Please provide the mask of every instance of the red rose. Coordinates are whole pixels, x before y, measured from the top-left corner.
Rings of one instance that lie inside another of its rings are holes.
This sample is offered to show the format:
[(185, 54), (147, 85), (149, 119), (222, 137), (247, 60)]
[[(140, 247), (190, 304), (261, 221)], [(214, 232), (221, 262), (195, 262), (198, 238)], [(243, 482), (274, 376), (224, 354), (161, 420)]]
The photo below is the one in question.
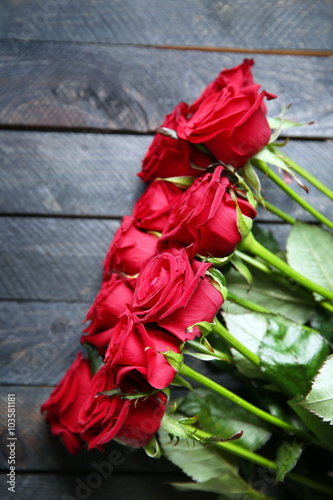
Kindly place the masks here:
[(145, 326), (139, 322), (136, 316), (132, 314), (127, 310), (113, 330), (111, 340), (105, 356), (105, 362), (111, 366), (117, 368), (117, 384), (119, 385), (124, 376), (132, 370), (136, 370), (144, 376), (152, 387), (162, 389), (168, 386), (174, 378), (176, 371), (168, 362), (162, 353), (170, 350), (179, 353), (179, 349), (180, 341), (172, 335), (153, 324)]
[[(159, 392), (146, 398), (141, 398), (136, 401), (122, 398), (118, 394), (110, 396), (99, 393), (117, 388), (115, 371), (110, 367), (104, 364), (92, 379), (89, 396), (79, 415), (79, 427), (82, 438), (88, 443), (88, 449), (97, 448), (103, 451), (104, 444), (115, 438), (130, 446), (139, 447), (147, 445), (159, 428), (165, 409), (166, 397), (163, 393)], [(126, 377), (119, 389), (125, 394), (132, 394), (136, 392), (149, 392), (153, 390), (139, 373), (133, 372)]]
[[(157, 177), (163, 178), (177, 176), (197, 176), (201, 174), (200, 170), (191, 167), (191, 162), (197, 166), (205, 168), (212, 163), (211, 158), (194, 147), (187, 142), (182, 140), (169, 137), (157, 132), (144, 158), (142, 166), (142, 171), (137, 175), (145, 182), (150, 181)], [(170, 114), (166, 116), (161, 128), (164, 127), (175, 131), (179, 120), (181, 116), (186, 116), (188, 112), (188, 105), (181, 101)]]
[(134, 217), (130, 216), (124, 216), (120, 227), (116, 232), (105, 259), (104, 264), (103, 280), (108, 280), (112, 270), (118, 270), (130, 276), (136, 275), (139, 272), (142, 265), (146, 260), (151, 258), (156, 252), (158, 240), (156, 236), (146, 233), (137, 229)]
[(91, 321), (90, 325), (83, 331), (88, 333), (81, 337), (81, 343), (88, 341), (99, 349), (100, 354), (104, 354), (107, 346), (110, 340), (111, 330), (117, 323), (119, 317), (127, 305), (132, 305), (133, 301), (133, 290), (126, 285), (126, 283), (115, 275), (111, 275), (108, 281), (104, 281), (98, 294), (94, 302), (91, 306), (87, 314), (85, 321)]
[(237, 168), (245, 164), (247, 160), (257, 153), (268, 143), (271, 133), (265, 114), (264, 97), (271, 99), (277, 97), (264, 91), (259, 93), (260, 85), (253, 83), (250, 67), (252, 61), (245, 61), (242, 65), (225, 71), (220, 74), (216, 81), (211, 83), (189, 110), (188, 118), (181, 114), (178, 121), (177, 133), (180, 138), (196, 144), (200, 143), (205, 145), (213, 154), (217, 160), (230, 164)]
[(229, 84), (234, 86), (239, 89), (255, 84), (252, 74), (251, 68), (254, 64), (254, 59), (244, 59), (243, 63), (235, 67), (221, 71), (217, 78), (207, 86), (198, 99), (193, 102), (189, 109), (189, 115), (193, 114), (206, 98), (207, 99), (212, 94), (219, 92)]
[(205, 274), (210, 265), (194, 260), (190, 263), (186, 250), (182, 248), (178, 250), (174, 248), (159, 254), (149, 261), (142, 269), (139, 275), (134, 293), (133, 309), (135, 313), (143, 323), (155, 322), (161, 327), (166, 329), (182, 341), (191, 340), (200, 333), (196, 326), (190, 334), (185, 330), (196, 323), (203, 321), (211, 322), (222, 304), (223, 299), (219, 291), (212, 286)]
[(150, 184), (146, 190), (136, 203), (133, 209), (132, 215), (137, 220), (137, 227), (152, 231), (162, 232), (165, 225), (167, 223), (168, 217), (173, 207), (182, 194), (183, 191), (171, 183), (162, 181), (155, 181)]
[(79, 435), (78, 426), (78, 416), (81, 409), (89, 394), (89, 388), (91, 377), (89, 362), (85, 360), (81, 352), (79, 352), (75, 361), (68, 370), (63, 378), (51, 394), (49, 398), (41, 407), (41, 413), (46, 413), (46, 420), (50, 425), (51, 431), (54, 436), (61, 437), (68, 451), (73, 454), (77, 453), (83, 445), (83, 442)]
[[(204, 255), (211, 255), (215, 257), (222, 257), (230, 255), (242, 238), (238, 225), (238, 217), (236, 204), (226, 189), (231, 185), (227, 177), (221, 177), (224, 168), (220, 166), (215, 169), (213, 173), (208, 174), (195, 180), (191, 186), (183, 195), (171, 214), (167, 225), (164, 230), (160, 239), (161, 243), (168, 242), (169, 246), (180, 245), (184, 246), (194, 244), (191, 248), (190, 258), (194, 258), (195, 254)], [(243, 215), (249, 219), (253, 219), (256, 215), (256, 211), (248, 201), (238, 197), (238, 205)]]

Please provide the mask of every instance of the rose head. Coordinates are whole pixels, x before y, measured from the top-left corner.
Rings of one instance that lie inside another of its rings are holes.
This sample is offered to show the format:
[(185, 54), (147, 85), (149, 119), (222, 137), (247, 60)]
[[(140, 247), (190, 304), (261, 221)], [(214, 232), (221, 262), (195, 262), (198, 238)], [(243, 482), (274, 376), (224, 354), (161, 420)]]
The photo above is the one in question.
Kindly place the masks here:
[(103, 270), (103, 280), (108, 280), (111, 272), (116, 270), (130, 276), (134, 276), (139, 272), (142, 265), (146, 260), (151, 258), (156, 252), (158, 240), (155, 236), (146, 233), (137, 229), (134, 217), (130, 216), (124, 216), (120, 227), (116, 232), (105, 259)]
[(178, 249), (173, 248), (157, 255), (142, 268), (138, 278), (134, 294), (133, 311), (143, 323), (155, 323), (170, 332), (182, 341), (191, 340), (200, 334), (198, 327), (194, 328), (192, 332), (186, 332), (187, 328), (201, 321), (212, 321), (223, 302), (222, 294), (211, 285), (205, 274), (207, 270), (211, 265), (194, 260), (190, 263), (187, 252), (184, 248)]
[(162, 232), (165, 225), (167, 223), (168, 217), (173, 207), (182, 194), (183, 191), (171, 183), (162, 181), (153, 181), (148, 187), (141, 197), (139, 198), (134, 207), (132, 213), (137, 222), (137, 227), (142, 228), (146, 230)]
[(268, 143), (271, 133), (265, 114), (266, 110), (263, 102), (264, 98), (271, 99), (277, 97), (265, 91), (259, 93), (260, 85), (254, 84), (251, 72), (252, 61), (245, 60), (243, 64), (229, 70), (224, 70), (215, 81), (208, 86), (203, 93), (192, 105), (187, 116), (181, 115), (178, 122), (177, 131), (178, 136), (183, 139), (195, 144), (203, 144), (210, 150), (217, 160), (232, 165), (237, 168), (242, 166)]
[[(238, 225), (238, 215), (236, 204), (232, 197), (227, 190), (232, 185), (227, 177), (222, 177), (223, 167), (219, 166), (213, 172), (196, 179), (190, 188), (185, 191), (170, 216), (169, 221), (162, 234), (160, 243), (167, 241), (169, 246), (180, 245), (192, 245), (190, 255), (193, 259), (196, 254), (208, 256), (223, 257), (230, 255), (242, 238)], [(238, 197), (237, 202), (241, 213), (250, 221), (255, 217), (256, 211), (248, 201)]]
[(136, 401), (123, 398), (118, 394), (109, 396), (100, 393), (118, 388), (124, 394), (134, 394), (138, 392), (149, 392), (153, 390), (140, 374), (132, 372), (123, 381), (121, 387), (117, 387), (115, 371), (110, 367), (104, 364), (94, 376), (91, 383), (89, 396), (79, 415), (79, 427), (81, 436), (88, 444), (88, 449), (97, 448), (103, 452), (104, 444), (115, 438), (130, 446), (139, 447), (147, 445), (159, 428), (165, 409), (166, 397), (163, 393), (159, 392), (146, 398), (141, 398)]
[(77, 453), (83, 445), (83, 442), (79, 435), (78, 424), (78, 416), (81, 409), (89, 394), (89, 388), (91, 377), (89, 362), (85, 360), (81, 352), (79, 352), (76, 359), (52, 393), (47, 401), (41, 407), (41, 413), (46, 413), (46, 421), (50, 424), (51, 431), (54, 436), (61, 437), (68, 451), (73, 454)]
[(179, 354), (179, 349), (180, 341), (174, 336), (153, 324), (144, 326), (133, 313), (127, 310), (120, 318), (118, 323), (112, 332), (111, 340), (105, 356), (105, 362), (116, 369), (117, 373), (117, 377), (116, 381), (119, 385), (126, 374), (134, 370), (142, 374), (152, 387), (162, 389), (168, 386), (174, 378), (176, 371), (168, 362), (162, 353), (171, 350)]
[[(157, 177), (164, 178), (178, 176), (196, 176), (200, 175), (200, 171), (191, 167), (191, 162), (198, 166), (205, 168), (212, 162), (209, 156), (201, 152), (186, 141), (169, 137), (157, 132), (154, 138), (143, 161), (142, 170), (138, 175), (144, 182), (151, 181)], [(181, 116), (186, 116), (188, 111), (188, 105), (181, 101), (165, 119), (161, 126), (175, 131), (179, 120)]]
[(85, 321), (90, 321), (90, 325), (83, 331), (88, 333), (81, 337), (81, 343), (88, 341), (99, 349), (100, 354), (104, 355), (107, 346), (110, 340), (111, 330), (117, 323), (119, 317), (127, 305), (132, 305), (133, 301), (133, 290), (127, 286), (123, 279), (119, 278), (115, 275), (111, 275), (109, 280), (103, 282), (100, 290), (94, 302), (88, 312)]

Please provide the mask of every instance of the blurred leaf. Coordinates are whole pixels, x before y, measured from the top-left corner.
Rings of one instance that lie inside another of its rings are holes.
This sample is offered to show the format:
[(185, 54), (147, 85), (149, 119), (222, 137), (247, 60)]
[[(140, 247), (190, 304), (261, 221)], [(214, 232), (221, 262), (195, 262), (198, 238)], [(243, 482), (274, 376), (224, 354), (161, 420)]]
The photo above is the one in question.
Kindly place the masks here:
[(332, 313), (326, 310), (321, 309), (315, 313), (311, 319), (310, 323), (311, 327), (319, 331), (325, 337), (333, 351), (333, 317)]
[(170, 483), (179, 490), (189, 490), (211, 492), (219, 494), (219, 500), (230, 500), (228, 499), (237, 500), (235, 499), (249, 500), (255, 498), (264, 500), (266, 496), (256, 491), (237, 474), (227, 471), (218, 477), (205, 482), (195, 483)]
[[(256, 313), (234, 314), (229, 314), (228, 312), (225, 319), (228, 330), (233, 336), (253, 353), (258, 355), (261, 342), (266, 334), (267, 326), (267, 321), (265, 315)], [(237, 367), (241, 373), (248, 377), (263, 378), (259, 368), (237, 351), (231, 347), (231, 350)]]
[(94, 376), (97, 372), (104, 364), (103, 359), (100, 355), (97, 348), (93, 345), (88, 342), (84, 342), (84, 346), (87, 352), (88, 357), (92, 376)]
[(276, 462), (277, 467), (276, 482), (282, 482), (286, 474), (294, 468), (302, 452), (302, 444), (298, 443), (294, 438), (294, 442), (288, 442), (286, 441), (282, 442), (278, 449), (277, 453)]
[[(295, 270), (312, 281), (328, 290), (333, 292), (333, 235), (321, 227), (297, 221), (291, 229), (287, 242), (287, 257), (289, 265)], [(319, 294), (315, 294), (320, 301), (322, 298)]]
[(241, 259), (235, 255), (234, 255), (231, 261), (232, 264), (239, 273), (244, 277), (247, 282), (249, 286), (249, 288), (251, 288), (253, 279), (252, 280), (252, 275), (249, 269)]
[(299, 404), (303, 401), (303, 397), (295, 397), (288, 401), (289, 405), (302, 420), (308, 429), (314, 433), (324, 447), (329, 449), (329, 450), (333, 451), (333, 426), (326, 422), (325, 422), (319, 417), (304, 407)]
[(271, 435), (264, 422), (260, 419), (246, 410), (223, 398), (216, 398), (216, 395), (207, 389), (202, 388), (197, 390), (196, 394), (188, 394), (185, 398), (180, 406), (179, 410), (189, 416), (197, 416), (201, 427), (207, 432), (219, 437), (226, 438), (242, 430), (245, 431), (243, 435), (235, 444), (240, 447), (248, 450), (253, 451), (261, 447), (267, 442)]
[(252, 231), (253, 234), (256, 240), (261, 244), (268, 250), (274, 253), (278, 252), (280, 250), (279, 245), (272, 232), (261, 227), (257, 224), (254, 224)]
[(304, 400), (299, 403), (300, 404), (319, 417), (325, 422), (332, 424), (333, 416), (333, 355), (331, 355), (324, 363), (320, 369), (313, 383), (310, 391)]
[[(303, 291), (299, 285), (285, 281), (274, 275), (267, 275), (258, 270), (251, 268), (253, 282), (250, 292), (247, 284), (239, 273), (232, 269), (226, 274), (227, 286), (231, 293), (235, 295), (252, 301), (268, 309), (274, 314), (279, 314), (298, 323), (306, 323), (314, 312), (316, 306), (311, 294)], [(241, 308), (230, 305), (230, 312), (235, 312)]]
[(277, 319), (269, 317), (267, 332), (261, 344), (259, 355), (261, 362), (261, 370), (265, 375), (269, 379), (285, 393), (290, 396), (303, 395), (307, 393), (310, 389), (312, 380), (328, 354), (328, 347), (325, 341), (319, 333), (307, 327), (298, 325), (290, 322), (282, 318)]

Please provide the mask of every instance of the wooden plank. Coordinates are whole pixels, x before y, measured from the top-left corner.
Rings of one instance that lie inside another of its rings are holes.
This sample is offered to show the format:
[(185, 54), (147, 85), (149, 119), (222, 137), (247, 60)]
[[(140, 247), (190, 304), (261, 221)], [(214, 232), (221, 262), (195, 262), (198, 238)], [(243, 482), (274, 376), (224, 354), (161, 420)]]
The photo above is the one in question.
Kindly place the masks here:
[(111, 451), (114, 457), (118, 456), (117, 467), (115, 462), (114, 473), (133, 472), (142, 473), (149, 471), (173, 471), (178, 470), (165, 460), (161, 462), (149, 459), (143, 450), (131, 450), (114, 442), (108, 444), (104, 454), (95, 449), (88, 452), (85, 448), (74, 456), (68, 453), (65, 447), (58, 438), (53, 437), (44, 416), (40, 415), (40, 405), (46, 401), (52, 391), (52, 387), (30, 387), (12, 386), (10, 387), (0, 387), (0, 404), (1, 424), (0, 431), (1, 439), (0, 470), (8, 470), (6, 443), (8, 435), (6, 426), (7, 402), (8, 393), (15, 394), (16, 402), (16, 435), (17, 439), (16, 448), (16, 467), (18, 471), (45, 471), (49, 470), (60, 471), (85, 471), (94, 470), (93, 461), (98, 463), (109, 459)]
[[(0, 221), (0, 231), (3, 241), (0, 257), (1, 270), (0, 291), (0, 299), (5, 300), (76, 302), (83, 302), (92, 303), (100, 287), (103, 261), (115, 231), (119, 224), (115, 221), (99, 220), (32, 218), (17, 217), (13, 218), (2, 217)], [(272, 225), (273, 231), (282, 224)], [(287, 233), (289, 225), (283, 225)]]
[[(170, 500), (202, 500), (203, 494), (199, 491), (178, 491), (169, 484), (170, 481), (190, 481), (186, 476), (177, 474), (167, 474), (141, 475), (137, 474), (129, 475), (119, 475), (115, 474), (105, 479), (99, 474), (95, 472), (95, 476), (87, 474), (80, 474), (76, 475), (70, 474), (17, 474), (17, 487), (15, 493), (15, 499), (22, 500), (29, 498), (55, 500), (82, 500), (86, 499), (93, 500), (108, 500), (112, 499), (123, 500)], [(3, 489), (2, 500), (9, 500), (13, 499), (13, 494)], [(208, 500), (216, 500), (216, 495), (212, 493), (205, 493), (204, 498)], [(2, 478), (4, 485), (7, 479), (4, 474)]]
[(57, 301), (65, 302), (78, 301), (91, 303), (100, 288), (103, 261), (115, 231), (119, 225), (118, 221), (106, 220), (56, 219), (26, 218), (6, 218), (0, 218), (0, 232), (3, 243), (0, 257), (1, 265), (0, 294), (1, 299), (24, 300)]
[[(153, 136), (120, 135), (45, 133), (34, 132), (0, 131), (0, 168), (2, 180), (0, 187), (0, 214), (33, 214), (98, 216), (119, 217), (132, 212), (133, 205), (143, 191), (144, 186), (136, 174), (141, 168), (141, 163)], [(284, 149), (285, 153), (296, 161), (333, 190), (333, 178), (331, 171), (333, 152), (333, 141), (306, 141), (292, 140)], [(304, 220), (312, 220), (311, 216), (282, 192), (268, 179), (262, 178), (263, 194), (270, 202), (279, 206), (295, 217)], [(309, 184), (310, 193), (308, 195), (293, 182), (296, 191), (328, 217), (332, 215), (332, 202)], [(270, 214), (260, 209), (258, 219), (263, 220), (278, 220)]]
[[(19, 303), (3, 301), (0, 305), (0, 335), (2, 360), (0, 368), (0, 385), (48, 385), (52, 386), (58, 383), (76, 357), (78, 351), (81, 347), (79, 341), (83, 328), (82, 322), (86, 315), (88, 308), (87, 304), (24, 302)], [(209, 364), (188, 356), (187, 363), (197, 370), (203, 371), (211, 376), (217, 376), (210, 372)], [(223, 383), (236, 390), (239, 385), (237, 381), (224, 375)]]
[(243, 0), (184, 0), (180, 2), (173, 0), (158, 2), (151, 0), (124, 0), (117, 2), (81, 0), (40, 3), (32, 3), (27, 0), (5, 0), (1, 3), (0, 12), (2, 23), (0, 29), (0, 38), (11, 40), (15, 49), (15, 39), (82, 42), (123, 43), (154, 45), (191, 46), (266, 49), (328, 50), (333, 48), (333, 42), (331, 34), (331, 4), (327, 2), (312, 2), (308, 0), (280, 1), (274, 4), (274, 8), (264, 0), (254, 0), (250, 3)]
[(141, 168), (141, 162), (153, 136), (85, 134), (44, 133), (32, 132), (0, 131), (0, 168), (2, 181), (0, 188), (0, 213), (11, 213), (77, 215), (100, 215), (116, 217), (131, 213), (134, 204), (144, 189), (144, 185), (137, 175)]
[[(179, 101), (192, 102), (209, 82), (224, 68), (239, 64), (246, 54), (176, 50), (115, 46), (23, 42), (18, 45), (18, 52), (14, 51), (10, 42), (0, 42), (1, 85), (0, 102), (0, 122), (1, 126), (40, 127), (50, 127), (137, 131), (142, 132), (152, 131), (161, 124), (165, 114), (170, 112)], [(313, 126), (290, 129), (290, 135), (301, 137), (333, 137), (332, 90), (332, 59), (325, 57), (313, 57), (266, 55), (257, 54), (256, 59), (255, 78), (267, 90), (279, 96), (278, 100), (270, 102), (269, 112), (271, 116), (279, 113), (281, 106), (294, 102), (293, 108), (287, 117), (300, 121), (317, 120)]]

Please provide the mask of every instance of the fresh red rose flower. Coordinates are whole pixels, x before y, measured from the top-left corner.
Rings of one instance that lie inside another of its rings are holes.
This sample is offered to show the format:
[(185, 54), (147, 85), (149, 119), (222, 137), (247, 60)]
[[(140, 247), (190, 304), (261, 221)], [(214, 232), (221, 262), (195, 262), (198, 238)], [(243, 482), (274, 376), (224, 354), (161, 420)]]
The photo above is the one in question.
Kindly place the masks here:
[[(142, 167), (142, 171), (137, 175), (145, 182), (151, 181), (157, 177), (164, 178), (178, 176), (197, 176), (203, 173), (199, 170), (191, 167), (191, 163), (201, 168), (205, 168), (211, 164), (212, 160), (210, 156), (200, 151), (194, 146), (183, 140), (169, 137), (157, 132), (143, 160)], [(160, 128), (164, 127), (175, 131), (180, 117), (188, 114), (188, 105), (181, 101), (168, 116), (167, 114)]]
[(264, 97), (271, 99), (277, 97), (265, 91), (259, 93), (260, 85), (254, 84), (250, 70), (251, 64), (245, 62), (240, 66), (221, 73), (215, 82), (212, 82), (200, 97), (190, 108), (187, 117), (181, 115), (178, 120), (177, 133), (180, 138), (195, 144), (203, 144), (210, 150), (217, 160), (232, 165), (236, 168), (243, 166), (246, 161), (262, 149), (269, 141), (271, 133), (265, 114), (266, 110), (263, 101)]
[[(223, 167), (219, 166), (213, 172), (195, 180), (191, 186), (183, 195), (171, 214), (167, 225), (164, 230), (160, 239), (161, 244), (167, 242), (170, 247), (180, 245), (186, 246), (191, 244), (190, 258), (194, 258), (196, 254), (208, 256), (221, 257), (227, 256), (234, 252), (235, 248), (242, 238), (238, 225), (238, 216), (236, 204), (232, 197), (227, 190), (231, 185), (227, 177), (222, 177)], [(249, 222), (256, 216), (256, 211), (248, 201), (242, 198), (237, 198), (239, 209)]]
[(239, 89), (249, 86), (254, 85), (255, 83), (252, 75), (251, 68), (254, 64), (254, 59), (244, 59), (243, 63), (232, 68), (221, 71), (217, 78), (207, 86), (199, 97), (192, 104), (189, 109), (189, 115), (193, 114), (207, 97), (220, 91), (228, 85), (232, 85)]
[(116, 384), (116, 375), (114, 369), (105, 364), (94, 376), (91, 383), (89, 396), (79, 415), (79, 423), (80, 435), (88, 444), (88, 449), (97, 448), (103, 452), (104, 444), (115, 438), (128, 445), (134, 447), (146, 446), (158, 430), (165, 410), (166, 397), (164, 393), (159, 392), (146, 398), (141, 398), (136, 401), (122, 398), (117, 394), (110, 396), (100, 393), (118, 388), (123, 394), (132, 394), (138, 392), (152, 392), (152, 388), (139, 373), (129, 373), (120, 388)]
[(111, 275), (108, 281), (104, 281), (98, 294), (94, 302), (91, 306), (87, 314), (85, 321), (90, 321), (90, 325), (83, 331), (88, 333), (81, 337), (81, 343), (88, 341), (99, 349), (100, 354), (104, 354), (107, 346), (110, 340), (111, 330), (117, 323), (119, 317), (127, 305), (132, 305), (133, 301), (133, 290), (120, 278), (115, 275)]
[(49, 423), (52, 435), (62, 438), (67, 450), (72, 454), (78, 453), (83, 444), (83, 442), (79, 435), (78, 426), (78, 415), (89, 394), (89, 388), (91, 379), (91, 375), (89, 363), (83, 356), (82, 352), (79, 352), (76, 359), (52, 393), (47, 401), (41, 407), (41, 413), (46, 413), (46, 421)]
[(168, 386), (171, 382), (176, 374), (176, 370), (171, 366), (162, 353), (166, 352), (170, 350), (179, 354), (180, 341), (174, 336), (153, 324), (144, 326), (133, 313), (127, 310), (120, 318), (118, 323), (113, 330), (111, 340), (105, 356), (105, 362), (111, 366), (117, 369), (117, 377), (116, 381), (118, 385), (127, 373), (136, 370), (144, 376), (152, 387), (162, 389)]
[(194, 260), (190, 263), (187, 252), (184, 248), (178, 249), (173, 248), (157, 255), (147, 263), (142, 269), (137, 280), (134, 296), (133, 309), (135, 313), (144, 324), (154, 322), (174, 335), (182, 341), (191, 340), (200, 334), (198, 327), (194, 327), (192, 332), (188, 332), (187, 328), (201, 321), (212, 322), (223, 302), (223, 298), (218, 290), (214, 288), (205, 274), (211, 265)]
[(162, 232), (165, 225), (167, 223), (168, 217), (173, 207), (182, 194), (183, 191), (171, 183), (162, 181), (155, 181), (150, 184), (146, 190), (136, 203), (133, 209), (132, 215), (136, 219), (138, 228), (154, 231)]
[(120, 227), (116, 232), (105, 259), (103, 270), (103, 280), (108, 280), (111, 272), (116, 270), (130, 276), (134, 276), (139, 272), (142, 265), (146, 260), (154, 256), (157, 249), (158, 237), (144, 232), (137, 229), (134, 217), (130, 216), (124, 216)]

